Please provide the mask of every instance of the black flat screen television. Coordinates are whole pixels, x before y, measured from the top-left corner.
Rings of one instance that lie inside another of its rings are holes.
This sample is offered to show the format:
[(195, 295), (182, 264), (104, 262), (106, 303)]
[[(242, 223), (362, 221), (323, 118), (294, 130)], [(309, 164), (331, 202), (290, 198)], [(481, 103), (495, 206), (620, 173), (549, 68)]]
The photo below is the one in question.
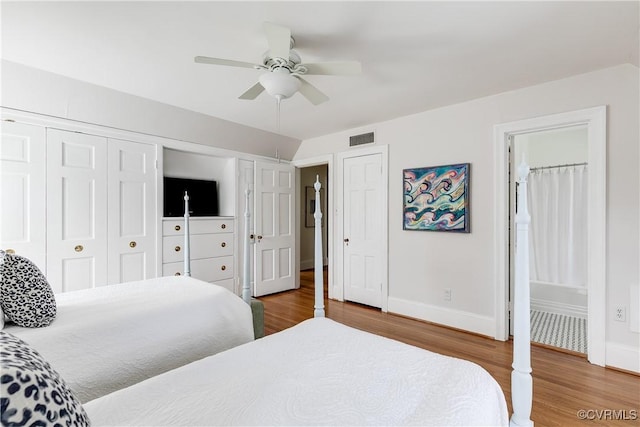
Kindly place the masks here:
[(189, 197), (189, 212), (191, 216), (219, 216), (217, 185), (216, 181), (210, 180), (164, 177), (164, 211), (163, 213), (165, 217), (180, 217), (184, 216), (184, 194), (186, 190)]

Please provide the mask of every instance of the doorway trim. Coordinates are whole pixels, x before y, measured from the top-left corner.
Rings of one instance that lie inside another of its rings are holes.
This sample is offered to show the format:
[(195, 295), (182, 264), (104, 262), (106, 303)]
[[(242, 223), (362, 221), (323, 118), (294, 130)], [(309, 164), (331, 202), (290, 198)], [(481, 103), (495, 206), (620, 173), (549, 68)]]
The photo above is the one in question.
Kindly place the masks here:
[[(334, 162), (333, 155), (329, 154), (309, 158), (296, 160), (292, 161), (292, 165), (296, 168), (296, 187), (300, 189), (300, 168), (303, 168), (322, 165), (327, 165), (327, 188), (325, 192), (327, 196), (327, 211), (321, 213), (327, 218), (328, 228), (327, 241), (328, 281), (328, 298), (335, 299), (333, 294), (334, 272), (335, 266), (334, 261), (333, 238), (333, 234), (335, 219), (335, 215), (328, 217), (333, 212), (334, 200)], [(300, 233), (296, 232), (296, 274), (299, 288), (300, 264)], [(296, 199), (296, 226), (298, 230), (301, 228), (300, 220), (304, 202), (298, 196)]]
[(509, 187), (508, 179), (509, 167), (509, 142), (511, 137), (516, 135), (586, 124), (588, 137), (588, 163), (589, 167), (587, 220), (588, 234), (587, 300), (588, 360), (595, 365), (605, 366), (606, 294), (606, 244), (607, 240), (606, 219), (606, 105), (591, 108), (494, 125), (494, 159), (495, 163), (494, 180), (496, 199), (496, 210), (494, 220), (495, 238), (494, 242), (496, 297), (495, 315), (496, 323), (496, 339), (507, 340), (509, 335), (508, 326), (508, 316), (509, 304), (508, 297), (509, 275), (508, 249)]

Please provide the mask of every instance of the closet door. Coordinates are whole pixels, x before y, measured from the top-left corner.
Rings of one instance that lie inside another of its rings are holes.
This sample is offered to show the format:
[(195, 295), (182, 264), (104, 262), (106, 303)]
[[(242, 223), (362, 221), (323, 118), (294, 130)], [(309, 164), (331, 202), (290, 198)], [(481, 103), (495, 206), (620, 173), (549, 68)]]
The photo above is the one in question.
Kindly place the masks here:
[(3, 122), (0, 143), (0, 249), (11, 250), (32, 260), (46, 275), (45, 238), (46, 217), (45, 212), (45, 131), (43, 127), (11, 122)]
[(53, 129), (47, 129), (47, 198), (48, 202), (47, 223), (47, 277), (55, 292), (63, 292), (100, 286), (107, 284), (107, 139), (96, 136)]
[(109, 139), (108, 158), (108, 204), (109, 208), (108, 231), (109, 250), (108, 269), (109, 267), (108, 280), (110, 284), (144, 279), (155, 277), (157, 256), (156, 251), (155, 215), (156, 199), (156, 146), (113, 139)]

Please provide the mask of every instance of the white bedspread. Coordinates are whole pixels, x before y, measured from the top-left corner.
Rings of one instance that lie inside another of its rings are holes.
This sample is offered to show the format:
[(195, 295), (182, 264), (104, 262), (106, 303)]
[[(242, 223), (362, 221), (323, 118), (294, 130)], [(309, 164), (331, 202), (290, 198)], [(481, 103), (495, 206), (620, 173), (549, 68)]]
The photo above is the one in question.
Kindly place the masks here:
[(5, 330), (23, 339), (35, 348), (64, 377), (82, 403), (199, 359), (253, 340), (253, 327), (251, 309), (242, 299), (222, 287), (187, 277), (172, 276), (65, 293), (56, 295), (58, 314), (49, 327), (32, 329), (6, 325)]
[(503, 393), (496, 381), (481, 367), (471, 362), (440, 355), (398, 342), (354, 329), (324, 318), (309, 320), (289, 329), (207, 358), (95, 400), (84, 405), (94, 426), (101, 425), (176, 425), (191, 426), (214, 425), (333, 425), (340, 426), (363, 425), (435, 425), (439, 426), (508, 425), (507, 407)]

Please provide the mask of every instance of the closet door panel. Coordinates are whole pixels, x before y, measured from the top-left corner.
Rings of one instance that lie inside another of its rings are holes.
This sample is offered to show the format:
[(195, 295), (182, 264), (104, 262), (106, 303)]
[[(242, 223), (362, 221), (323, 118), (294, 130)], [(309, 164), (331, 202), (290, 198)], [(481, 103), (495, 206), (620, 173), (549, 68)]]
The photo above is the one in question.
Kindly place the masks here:
[(106, 285), (107, 279), (107, 138), (90, 135), (53, 129), (47, 129), (47, 198), (48, 202), (47, 233), (47, 277), (55, 292), (63, 292)]
[(45, 204), (46, 200), (45, 187), (46, 178), (45, 173), (45, 128), (37, 126), (12, 122), (3, 122), (0, 140), (0, 249), (13, 251), (32, 260), (42, 272), (46, 274), (46, 225)]
[(156, 172), (155, 167), (156, 147), (152, 145), (113, 139), (109, 139), (108, 166), (109, 210), (110, 210), (108, 231), (109, 235), (109, 283), (119, 283), (155, 277), (157, 255), (156, 250), (155, 215), (156, 197)]

